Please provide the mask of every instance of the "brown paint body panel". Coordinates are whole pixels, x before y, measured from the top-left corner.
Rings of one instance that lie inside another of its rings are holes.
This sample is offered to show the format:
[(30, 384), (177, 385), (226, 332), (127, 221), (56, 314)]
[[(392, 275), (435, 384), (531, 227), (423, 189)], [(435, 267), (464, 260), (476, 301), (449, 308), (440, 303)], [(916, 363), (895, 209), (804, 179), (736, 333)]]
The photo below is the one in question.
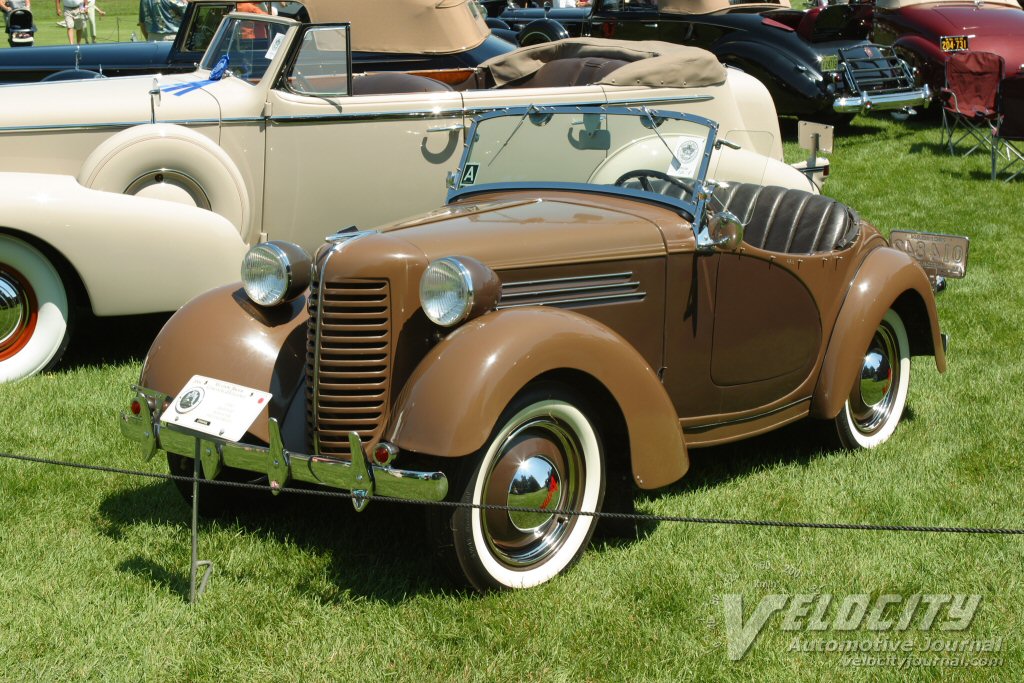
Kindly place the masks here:
[(926, 275), (914, 259), (903, 252), (889, 248), (879, 248), (868, 254), (853, 280), (841, 312), (833, 328), (810, 409), (812, 416), (831, 419), (838, 414), (849, 394), (861, 364), (861, 358), (881, 320), (897, 299), (907, 291), (916, 294), (914, 298), (901, 300), (901, 314), (905, 321), (912, 316), (925, 321), (915, 336), (913, 327), (908, 327), (912, 352), (926, 352), (934, 356), (938, 372), (945, 372), (946, 364), (933, 293)]
[(474, 452), (484, 443), (504, 407), (531, 380), (553, 370), (570, 369), (589, 374), (605, 386), (616, 399), (628, 425), (634, 479), (641, 488), (656, 488), (680, 479), (689, 466), (676, 413), (654, 370), (624, 338), (601, 323), (575, 312), (531, 307), (496, 312), (464, 325), (431, 350), (407, 382), (399, 398), (388, 439), (401, 448), (421, 452), (459, 456)]

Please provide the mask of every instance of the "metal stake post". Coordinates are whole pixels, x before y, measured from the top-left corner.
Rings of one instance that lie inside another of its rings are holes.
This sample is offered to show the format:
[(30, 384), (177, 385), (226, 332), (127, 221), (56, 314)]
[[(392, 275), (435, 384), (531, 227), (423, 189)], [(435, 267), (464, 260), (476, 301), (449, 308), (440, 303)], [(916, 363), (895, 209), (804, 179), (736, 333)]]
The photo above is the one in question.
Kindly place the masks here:
[[(199, 438), (195, 439), (193, 486), (191, 541), (191, 559), (189, 604), (194, 604), (205, 591), (213, 569), (212, 561), (198, 559), (198, 518), (200, 463), (200, 454), (203, 441)], [(197, 575), (200, 567), (206, 567), (197, 589)]]

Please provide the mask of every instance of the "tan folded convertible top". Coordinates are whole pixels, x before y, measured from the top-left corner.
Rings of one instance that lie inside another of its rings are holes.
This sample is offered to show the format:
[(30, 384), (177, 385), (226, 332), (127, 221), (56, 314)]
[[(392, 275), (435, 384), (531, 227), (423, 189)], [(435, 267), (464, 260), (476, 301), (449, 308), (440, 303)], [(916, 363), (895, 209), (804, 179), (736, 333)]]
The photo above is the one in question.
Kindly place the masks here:
[(313, 23), (334, 22), (350, 22), (352, 47), (354, 51), (400, 53), (448, 54), (470, 49), (481, 44), (490, 33), (481, 13), (470, 0), (301, 0), (308, 12)]
[(603, 84), (624, 86), (635, 85), (658, 87), (698, 87), (721, 84), (726, 80), (726, 69), (711, 52), (699, 48), (657, 41), (630, 41), (593, 38), (574, 38), (522, 48), (489, 60), (480, 65), (488, 70), (498, 86), (529, 76), (549, 62), (561, 59), (594, 57), (632, 62), (613, 71), (599, 82)]

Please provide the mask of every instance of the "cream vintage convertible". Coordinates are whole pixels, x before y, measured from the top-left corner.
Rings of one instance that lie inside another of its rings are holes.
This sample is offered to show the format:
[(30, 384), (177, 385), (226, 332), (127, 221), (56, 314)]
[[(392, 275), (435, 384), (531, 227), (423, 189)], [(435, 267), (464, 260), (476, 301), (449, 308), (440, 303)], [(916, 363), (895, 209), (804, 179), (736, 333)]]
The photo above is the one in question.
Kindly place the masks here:
[[(480, 113), (511, 106), (560, 104), (648, 106), (702, 115), (719, 123), (721, 140), (708, 169), (712, 177), (808, 189), (806, 177), (784, 163), (776, 114), (766, 89), (755, 79), (721, 65), (709, 52), (669, 44), (578, 39), (513, 51), (472, 68), (409, 72), (351, 73), (352, 35), (384, 52), (390, 45), (407, 53), (429, 35), (428, 53), (463, 50), (487, 33), (486, 25), (464, 0), (402, 0), (409, 10), (384, 13), (372, 2), (330, 3), (314, 0), (306, 3), (321, 23), (301, 23), (281, 17), (234, 13), (224, 19), (196, 72), (158, 78), (147, 76), (0, 87), (0, 185), (8, 198), (0, 223), (0, 382), (25, 377), (55, 364), (69, 341), (69, 319), (78, 312), (107, 316), (173, 311), (195, 295), (238, 278), (238, 262), (250, 245), (270, 239), (288, 240), (313, 249), (328, 234), (354, 226), (364, 229), (441, 204), (447, 175), (456, 166), (468, 124)], [(424, 10), (445, 12), (442, 31), (426, 31)]]

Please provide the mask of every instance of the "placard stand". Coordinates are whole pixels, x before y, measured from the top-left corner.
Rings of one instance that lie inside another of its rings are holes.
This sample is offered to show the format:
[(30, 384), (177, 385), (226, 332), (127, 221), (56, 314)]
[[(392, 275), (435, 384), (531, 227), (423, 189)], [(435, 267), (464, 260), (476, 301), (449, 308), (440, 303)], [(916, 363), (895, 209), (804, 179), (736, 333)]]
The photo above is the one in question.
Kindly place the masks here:
[[(200, 455), (202, 446), (202, 439), (194, 433), (195, 440), (192, 505), (191, 544), (191, 563), (189, 601), (193, 605), (205, 591), (213, 571), (214, 566), (212, 560), (198, 560), (198, 522), (199, 500)], [(205, 568), (197, 588), (197, 576), (201, 567)]]

